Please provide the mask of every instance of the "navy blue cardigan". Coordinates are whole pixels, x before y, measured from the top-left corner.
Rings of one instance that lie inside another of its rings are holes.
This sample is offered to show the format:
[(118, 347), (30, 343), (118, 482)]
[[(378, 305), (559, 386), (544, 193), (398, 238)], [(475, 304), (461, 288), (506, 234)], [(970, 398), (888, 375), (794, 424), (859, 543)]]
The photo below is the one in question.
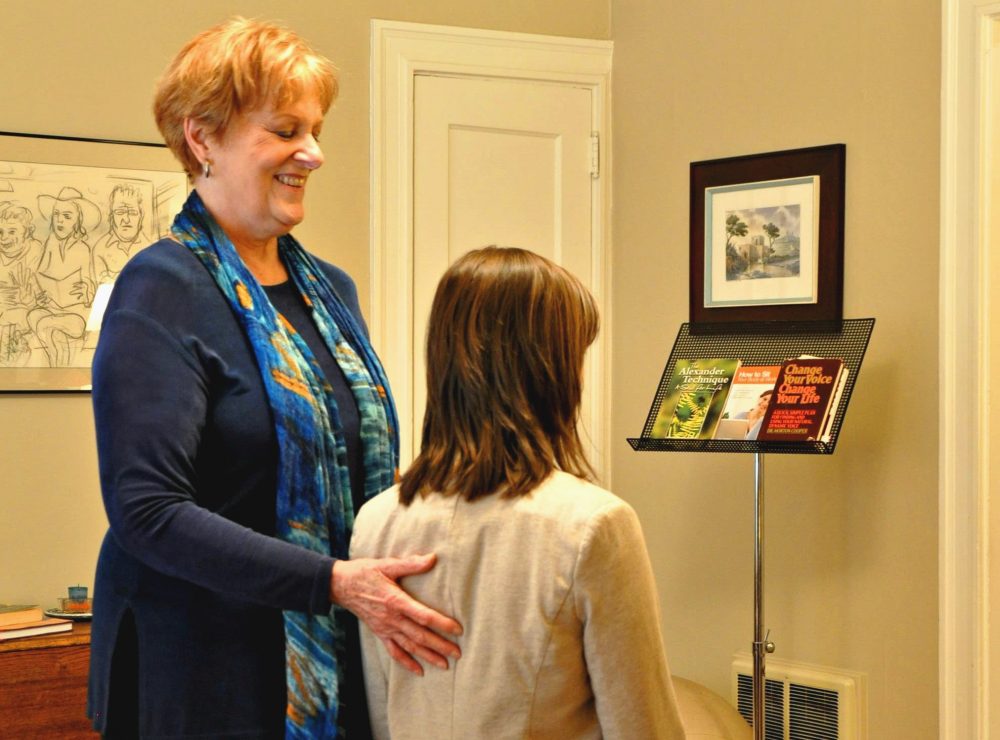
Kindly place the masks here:
[[(185, 246), (163, 239), (134, 256), (118, 279), (104, 321), (93, 365), (93, 399), (102, 492), (110, 527), (100, 552), (95, 583), (88, 713), (98, 731), (106, 729), (112, 659), (123, 617), (131, 610), (137, 633), (140, 721), (144, 737), (282, 737), (286, 702), (282, 609), (327, 613), (333, 558), (274, 539), (277, 444), (270, 411), (254, 354), (236, 318), (211, 276)], [(332, 265), (321, 263), (339, 296), (361, 321), (356, 289), (348, 275)], [(361, 685), (360, 673), (347, 679)]]

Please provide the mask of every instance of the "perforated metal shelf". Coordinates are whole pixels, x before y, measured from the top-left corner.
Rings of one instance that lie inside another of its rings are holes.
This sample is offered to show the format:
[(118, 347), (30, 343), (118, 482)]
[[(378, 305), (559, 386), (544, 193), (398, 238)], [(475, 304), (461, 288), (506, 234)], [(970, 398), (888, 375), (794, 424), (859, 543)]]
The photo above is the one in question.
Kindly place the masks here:
[[(833, 454), (875, 322), (874, 318), (860, 319), (846, 319), (836, 323), (782, 325), (776, 322), (735, 325), (724, 331), (716, 329), (703, 333), (702, 326), (693, 328), (687, 323), (682, 324), (668, 359), (640, 437), (627, 439), (635, 451), (660, 451), (813, 454)], [(770, 442), (751, 440), (697, 440), (652, 438), (650, 434), (678, 359), (727, 358), (741, 359), (745, 365), (774, 365), (801, 355), (841, 358), (850, 371), (831, 428), (828, 442)]]

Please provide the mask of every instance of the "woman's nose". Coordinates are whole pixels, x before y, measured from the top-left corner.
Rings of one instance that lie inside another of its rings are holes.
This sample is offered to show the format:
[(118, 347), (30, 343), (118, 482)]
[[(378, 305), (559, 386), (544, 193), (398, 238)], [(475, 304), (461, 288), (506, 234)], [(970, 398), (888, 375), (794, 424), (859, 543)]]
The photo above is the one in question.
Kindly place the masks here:
[(295, 161), (309, 169), (314, 170), (320, 167), (324, 161), (324, 157), (318, 141), (314, 136), (309, 135), (304, 145), (294, 156)]

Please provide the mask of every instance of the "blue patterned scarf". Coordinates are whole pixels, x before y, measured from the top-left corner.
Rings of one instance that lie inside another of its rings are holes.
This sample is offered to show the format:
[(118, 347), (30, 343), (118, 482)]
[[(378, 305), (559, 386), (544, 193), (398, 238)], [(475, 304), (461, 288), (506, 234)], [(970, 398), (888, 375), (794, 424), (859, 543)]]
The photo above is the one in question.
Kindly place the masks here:
[[(286, 541), (339, 558), (346, 558), (354, 517), (345, 443), (335, 399), (315, 357), (293, 327), (274, 309), (260, 285), (243, 263), (232, 243), (207, 210), (195, 190), (173, 223), (172, 236), (191, 249), (215, 280), (242, 324), (258, 362), (275, 423), (279, 449), (277, 504), (277, 536)], [(398, 463), (398, 424), (385, 373), (360, 325), (335, 292), (323, 272), (292, 236), (279, 237), (279, 254), (333, 357), (343, 370), (358, 406), (365, 475), (365, 499), (394, 484)], [(287, 705), (286, 738), (343, 738), (338, 698), (338, 655), (343, 653), (344, 634), (336, 624), (335, 611), (322, 616), (285, 610)]]

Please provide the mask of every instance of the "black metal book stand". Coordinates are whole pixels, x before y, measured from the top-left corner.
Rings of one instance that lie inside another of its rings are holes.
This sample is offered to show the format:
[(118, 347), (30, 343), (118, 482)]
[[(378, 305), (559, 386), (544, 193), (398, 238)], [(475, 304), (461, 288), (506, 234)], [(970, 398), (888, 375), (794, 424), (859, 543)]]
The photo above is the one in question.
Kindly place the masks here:
[[(755, 529), (754, 567), (753, 726), (755, 740), (764, 740), (765, 654), (775, 651), (773, 643), (766, 640), (763, 624), (763, 453), (800, 454), (833, 454), (846, 412), (874, 326), (875, 318), (866, 318), (819, 324), (783, 324), (779, 322), (733, 325), (724, 328), (702, 327), (682, 324), (668, 359), (640, 437), (627, 439), (633, 450), (640, 451), (730, 452), (754, 454), (754, 507)], [(785, 360), (802, 355), (842, 359), (849, 372), (827, 441), (783, 442), (748, 440), (682, 439), (655, 438), (650, 435), (678, 359), (732, 358), (741, 360), (744, 365), (779, 365)]]

